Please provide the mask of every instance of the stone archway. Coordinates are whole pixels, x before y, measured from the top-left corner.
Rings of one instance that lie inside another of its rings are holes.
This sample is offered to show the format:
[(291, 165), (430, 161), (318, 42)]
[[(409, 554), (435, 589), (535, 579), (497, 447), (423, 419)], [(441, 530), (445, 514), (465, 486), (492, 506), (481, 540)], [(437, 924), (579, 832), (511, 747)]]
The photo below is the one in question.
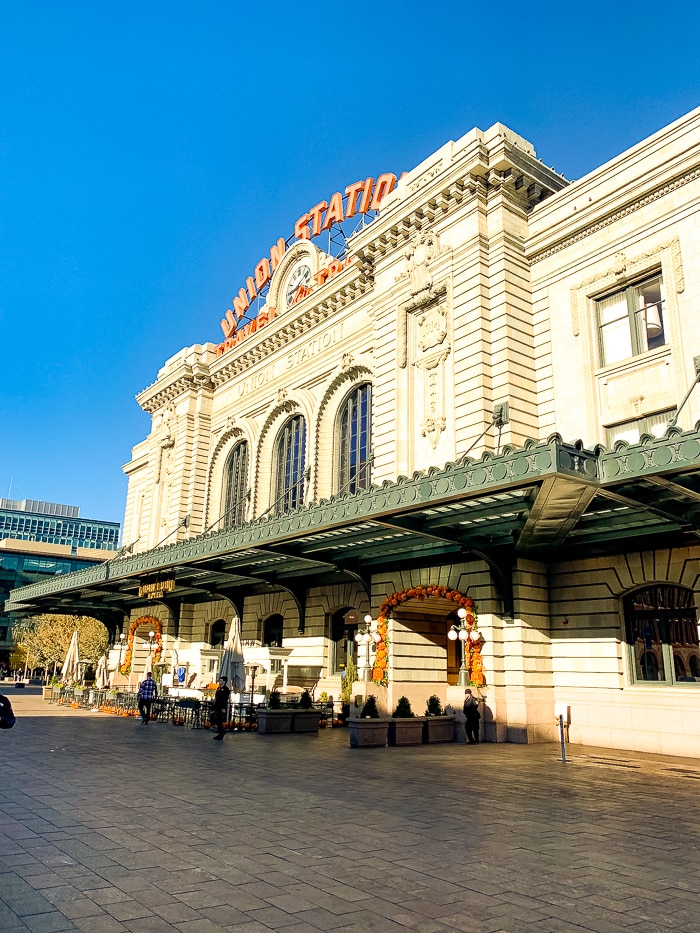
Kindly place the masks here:
[[(478, 618), (473, 599), (462, 592), (437, 584), (414, 586), (392, 594), (381, 604), (377, 621), (378, 640), (370, 680), (379, 685), (388, 686), (390, 681), (415, 684), (416, 669), (411, 667), (419, 658), (421, 679), (427, 684), (437, 682), (448, 685), (448, 661), (447, 634), (450, 624), (449, 615), (456, 610), (464, 609), (466, 614), (464, 621), (468, 637), (463, 643), (467, 653), (465, 660), (469, 673), (470, 682), (477, 686), (483, 686), (485, 682), (481, 652), (483, 637), (478, 627)], [(395, 636), (399, 637), (399, 622), (403, 606), (405, 616), (409, 616), (408, 607), (414, 604), (428, 620), (419, 633), (409, 624), (401, 628), (401, 651), (390, 649), (389, 619), (393, 617)], [(432, 615), (436, 621), (429, 620)]]

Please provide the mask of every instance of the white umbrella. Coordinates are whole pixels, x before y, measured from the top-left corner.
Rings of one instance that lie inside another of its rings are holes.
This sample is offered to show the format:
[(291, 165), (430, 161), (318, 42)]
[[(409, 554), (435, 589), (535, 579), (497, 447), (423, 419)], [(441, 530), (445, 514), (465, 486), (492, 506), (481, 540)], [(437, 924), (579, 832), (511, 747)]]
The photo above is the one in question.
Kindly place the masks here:
[(74, 630), (62, 667), (62, 681), (65, 683), (70, 683), (79, 679), (80, 675), (80, 661), (79, 652), (78, 631)]
[(235, 616), (231, 624), (221, 661), (219, 675), (227, 677), (231, 690), (236, 693), (240, 693), (245, 687), (245, 678), (244, 661), (241, 643), (239, 620)]
[(106, 689), (109, 685), (109, 678), (106, 655), (103, 655), (99, 660), (97, 665), (95, 677), (95, 684), (98, 689)]

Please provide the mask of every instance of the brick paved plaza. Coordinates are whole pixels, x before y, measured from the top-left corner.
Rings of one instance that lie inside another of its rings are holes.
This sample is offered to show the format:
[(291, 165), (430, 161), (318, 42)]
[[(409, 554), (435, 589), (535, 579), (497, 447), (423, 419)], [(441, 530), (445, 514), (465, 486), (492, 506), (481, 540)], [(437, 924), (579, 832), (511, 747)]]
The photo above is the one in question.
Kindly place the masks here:
[(349, 750), (345, 730), (324, 730), (319, 737), (229, 735), (223, 743), (213, 742), (209, 733), (45, 705), (32, 691), (10, 696), (20, 718), (14, 731), (0, 733), (0, 931), (131, 933), (264, 933), (268, 931), (365, 933), (463, 931), (470, 933), (542, 933), (700, 931), (700, 818), (697, 804), (700, 762), (571, 747), (569, 764), (560, 763), (556, 746), (458, 745), (376, 750)]

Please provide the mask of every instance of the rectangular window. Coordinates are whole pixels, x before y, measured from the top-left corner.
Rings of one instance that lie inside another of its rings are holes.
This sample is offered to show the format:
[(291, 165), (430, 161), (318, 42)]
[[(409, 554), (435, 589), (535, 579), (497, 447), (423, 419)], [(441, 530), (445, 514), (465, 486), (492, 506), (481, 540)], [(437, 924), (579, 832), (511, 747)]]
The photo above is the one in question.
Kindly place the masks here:
[(662, 275), (657, 276), (628, 287), (609, 296), (596, 301), (602, 366), (610, 365), (665, 345), (664, 316), (665, 299)]
[(606, 427), (606, 446), (611, 449), (616, 441), (623, 440), (631, 444), (637, 444), (644, 433), (654, 437), (662, 437), (665, 433), (668, 425), (677, 410), (673, 408), (637, 419)]

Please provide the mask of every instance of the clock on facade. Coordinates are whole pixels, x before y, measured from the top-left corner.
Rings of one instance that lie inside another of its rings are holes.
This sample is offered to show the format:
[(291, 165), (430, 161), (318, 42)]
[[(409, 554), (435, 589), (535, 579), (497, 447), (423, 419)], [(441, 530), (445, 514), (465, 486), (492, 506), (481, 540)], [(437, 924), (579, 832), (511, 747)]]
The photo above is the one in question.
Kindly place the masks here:
[(284, 290), (285, 302), (287, 309), (295, 303), (305, 297), (312, 283), (312, 274), (311, 269), (307, 262), (304, 261), (297, 264), (293, 269), (286, 281)]

